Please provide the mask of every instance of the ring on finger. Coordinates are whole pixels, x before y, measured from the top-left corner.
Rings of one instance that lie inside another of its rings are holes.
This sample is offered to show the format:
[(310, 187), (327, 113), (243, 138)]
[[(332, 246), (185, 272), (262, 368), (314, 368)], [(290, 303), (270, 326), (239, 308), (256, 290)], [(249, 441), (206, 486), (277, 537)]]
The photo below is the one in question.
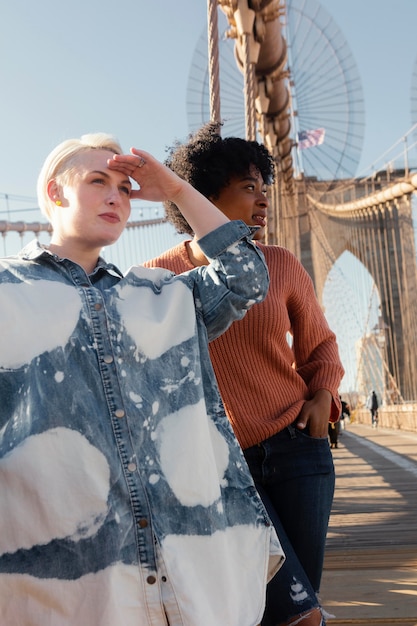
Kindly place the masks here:
[(144, 166), (146, 162), (144, 158), (143, 157), (139, 157), (139, 162), (137, 166), (139, 168), (143, 167)]

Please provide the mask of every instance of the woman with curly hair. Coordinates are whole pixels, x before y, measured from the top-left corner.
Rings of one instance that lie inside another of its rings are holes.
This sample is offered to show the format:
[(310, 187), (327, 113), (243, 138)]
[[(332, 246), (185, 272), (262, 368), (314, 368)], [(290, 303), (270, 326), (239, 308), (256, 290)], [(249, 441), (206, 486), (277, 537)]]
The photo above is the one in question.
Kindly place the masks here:
[[(208, 198), (230, 219), (240, 219), (258, 231), (253, 236), (265, 256), (270, 276), (270, 290), (264, 302), (251, 309), (244, 319), (234, 323), (224, 334), (210, 344), (210, 354), (227, 414), (242, 448), (256, 485), (276, 528), (287, 559), (267, 588), (267, 605), (261, 626), (298, 624), (317, 626), (325, 623), (318, 596), (322, 572), (326, 536), (334, 489), (334, 467), (327, 436), (329, 420), (337, 420), (340, 413), (338, 387), (344, 372), (339, 357), (335, 336), (328, 325), (316, 297), (311, 279), (295, 256), (283, 247), (260, 244), (267, 221), (267, 188), (274, 180), (274, 160), (263, 144), (234, 137), (221, 138), (220, 124), (212, 122), (199, 129), (185, 144), (176, 143), (170, 151), (166, 164)], [(208, 262), (191, 227), (174, 202), (165, 202), (167, 216), (179, 233), (187, 233), (191, 237), (144, 265), (164, 267), (179, 273), (204, 265)]]

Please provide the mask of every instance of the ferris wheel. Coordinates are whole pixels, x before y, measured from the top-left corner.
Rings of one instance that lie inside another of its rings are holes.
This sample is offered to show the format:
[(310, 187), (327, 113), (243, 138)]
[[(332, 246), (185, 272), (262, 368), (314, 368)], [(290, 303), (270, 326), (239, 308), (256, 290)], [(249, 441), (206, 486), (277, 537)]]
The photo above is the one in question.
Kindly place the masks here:
[(356, 64), (343, 35), (327, 11), (315, 0), (288, 0), (287, 5), (287, 39), (289, 50), (289, 64), (293, 85), (293, 101), (294, 111), (298, 114), (293, 118), (298, 135), (321, 129), (325, 132), (322, 144), (301, 151), (303, 169), (307, 175), (316, 176), (321, 179), (333, 179), (350, 177), (355, 174), (361, 155), (364, 132), (364, 109), (362, 87)]
[[(364, 108), (361, 82), (354, 59), (341, 32), (327, 11), (315, 0), (287, 0), (284, 33), (288, 46), (288, 62), (292, 100), (292, 137), (298, 145), (297, 159), (305, 175), (328, 181), (354, 176), (360, 159), (364, 133)], [(225, 37), (228, 26), (226, 17), (220, 11), (219, 20), (220, 91), (221, 113), (224, 123), (222, 135), (245, 136), (244, 86), (243, 77), (234, 59), (234, 41)], [(190, 69), (187, 88), (187, 115), (190, 131), (195, 130), (210, 119), (210, 101), (207, 50), (207, 35), (204, 31), (199, 39), (194, 52)]]

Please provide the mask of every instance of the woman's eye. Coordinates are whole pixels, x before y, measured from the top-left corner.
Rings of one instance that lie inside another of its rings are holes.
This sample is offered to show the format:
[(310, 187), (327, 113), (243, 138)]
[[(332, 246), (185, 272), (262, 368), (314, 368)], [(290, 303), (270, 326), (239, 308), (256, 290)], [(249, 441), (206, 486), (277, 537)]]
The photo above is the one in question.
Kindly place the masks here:
[(120, 188), (120, 192), (130, 197), (131, 191), (132, 190), (128, 187), (123, 186), (121, 187)]
[(97, 179), (93, 179), (92, 182), (94, 184), (105, 184), (105, 180), (101, 178), (95, 178)]

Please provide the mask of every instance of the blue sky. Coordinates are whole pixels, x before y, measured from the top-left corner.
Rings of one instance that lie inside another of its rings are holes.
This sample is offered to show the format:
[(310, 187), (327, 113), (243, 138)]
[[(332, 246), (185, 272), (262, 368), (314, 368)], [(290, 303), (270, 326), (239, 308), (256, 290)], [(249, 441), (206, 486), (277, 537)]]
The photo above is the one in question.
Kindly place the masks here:
[[(29, 3), (25, 0), (15, 0), (1, 5), (0, 74), (1, 97), (0, 102), (0, 193), (34, 197), (37, 174), (45, 156), (61, 140), (88, 132), (102, 130), (116, 135), (126, 150), (132, 145), (148, 150), (163, 160), (166, 148), (177, 138), (183, 139), (188, 133), (186, 105), (187, 80), (194, 49), (206, 25), (206, 0), (120, 0), (116, 3), (93, 0), (74, 0), (68, 5), (45, 0)], [(417, 22), (417, 1), (411, 0), (321, 0), (321, 4), (331, 15), (349, 44), (361, 77), (365, 101), (366, 122), (364, 147), (359, 172), (375, 161), (411, 127), (410, 104), (410, 85), (417, 49), (415, 26)]]

